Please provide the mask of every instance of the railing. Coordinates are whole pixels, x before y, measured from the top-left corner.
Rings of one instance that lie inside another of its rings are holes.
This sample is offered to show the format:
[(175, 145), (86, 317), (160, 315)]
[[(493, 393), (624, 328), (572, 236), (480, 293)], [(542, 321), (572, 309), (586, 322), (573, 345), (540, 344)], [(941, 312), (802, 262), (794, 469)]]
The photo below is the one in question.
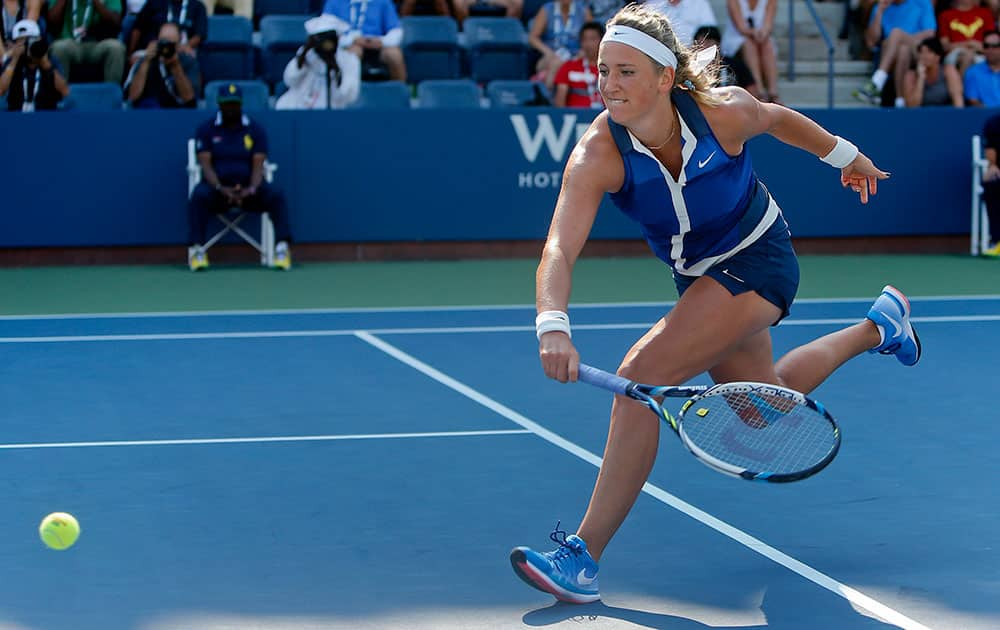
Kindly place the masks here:
[[(828, 61), (828, 87), (827, 104), (828, 108), (834, 108), (834, 64), (835, 46), (815, 8), (813, 0), (804, 0), (807, 8), (811, 14), (827, 47)], [(789, 44), (788, 81), (795, 81), (795, 31), (794, 8), (796, 0), (789, 0)]]

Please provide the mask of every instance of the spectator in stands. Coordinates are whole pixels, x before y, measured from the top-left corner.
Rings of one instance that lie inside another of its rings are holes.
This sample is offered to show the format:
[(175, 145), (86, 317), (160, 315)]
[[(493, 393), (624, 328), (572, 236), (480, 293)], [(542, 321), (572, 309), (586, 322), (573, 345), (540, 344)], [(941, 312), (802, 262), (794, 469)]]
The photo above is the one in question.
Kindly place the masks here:
[(983, 142), (984, 156), (988, 164), (985, 172), (982, 177), (983, 191), (983, 199), (985, 203), (990, 227), (989, 247), (982, 254), (991, 257), (1000, 257), (1000, 168), (997, 161), (1000, 148), (1000, 114), (989, 117), (985, 123), (983, 133)]
[(347, 31), (349, 24), (332, 15), (321, 15), (305, 22), (307, 40), (285, 67), (283, 80), (289, 90), (276, 101), (275, 109), (341, 109), (353, 103), (359, 97), (361, 78), (361, 63), (357, 56), (346, 50), (339, 48), (339, 36)]
[(407, 16), (444, 16), (455, 17), (450, 0), (402, 0), (399, 4), (399, 15), (404, 17)]
[(193, 57), (179, 54), (180, 31), (177, 24), (167, 23), (160, 27), (158, 39), (151, 40), (139, 55), (139, 61), (133, 65), (125, 83), (125, 90), (128, 101), (136, 108), (194, 108), (197, 103), (197, 96), (190, 77), (195, 61)]
[(460, 24), (468, 17), (508, 17), (521, 18), (523, 7), (523, 0), (453, 0), (454, 4), (455, 16)]
[(979, 4), (979, 0), (953, 0), (951, 8), (944, 11), (938, 16), (939, 36), (945, 52), (944, 65), (956, 67), (961, 77), (965, 71), (972, 63), (984, 60), (982, 42), (984, 33), (993, 29), (994, 19), (992, 11), (988, 8)]
[(236, 83), (220, 86), (217, 101), (220, 109), (213, 118), (200, 125), (195, 136), (197, 157), (202, 170), (202, 179), (192, 192), (189, 203), (190, 246), (188, 250), (189, 267), (193, 271), (209, 268), (209, 261), (203, 245), (206, 241), (207, 224), (211, 214), (225, 213), (232, 207), (255, 213), (268, 212), (274, 225), (276, 242), (274, 267), (288, 271), (292, 263), (289, 246), (291, 239), (284, 196), (264, 180), (264, 167), (268, 151), (268, 139), (263, 128), (242, 112), (242, 92)]
[(593, 17), (593, 20), (603, 25), (615, 15), (626, 4), (625, 0), (590, 0), (589, 6)]
[(881, 103), (882, 91), (890, 75), (893, 76), (897, 107), (905, 107), (903, 79), (913, 60), (917, 44), (936, 33), (936, 20), (930, 0), (879, 0), (871, 14), (869, 24), (865, 32), (865, 43), (879, 58), (878, 68), (866, 84), (854, 92), (854, 96), (861, 101), (876, 105)]
[(38, 27), (42, 37), (47, 36), (44, 6), (44, 0), (0, 0), (0, 9), (2, 20), (2, 29), (0, 29), (0, 54), (5, 58), (7, 54), (6, 48), (15, 40), (12, 33), (14, 27), (20, 20), (28, 20), (34, 22)]
[(196, 95), (201, 94), (201, 81), (200, 70), (196, 60), (198, 47), (207, 37), (207, 16), (205, 7), (200, 0), (147, 0), (136, 17), (129, 44), (130, 64), (138, 61), (137, 52), (148, 48), (150, 42), (156, 40), (161, 26), (166, 23), (175, 23), (180, 31), (180, 39), (177, 46), (177, 51)]
[(964, 76), (964, 95), (968, 105), (973, 106), (995, 107), (1000, 106), (1000, 32), (993, 29), (984, 34), (983, 44), (985, 60), (969, 67)]
[(778, 76), (776, 54), (776, 44), (772, 35), (778, 0), (728, 0), (729, 22), (723, 36), (721, 47), (722, 55), (727, 58), (740, 56), (753, 77), (751, 93), (758, 99), (765, 102), (781, 103), (778, 87)]
[(752, 93), (758, 93), (760, 88), (755, 84), (753, 76), (740, 57), (724, 57), (721, 53), (721, 34), (718, 28), (714, 26), (703, 26), (696, 31), (694, 41), (694, 48), (700, 50), (713, 46), (716, 46), (716, 61), (719, 70), (718, 74), (719, 78), (717, 85), (721, 87), (734, 86), (742, 87)]
[(215, 11), (217, 4), (227, 8), (235, 15), (241, 16), (253, 21), (254, 13), (254, 4), (253, 0), (202, 0), (205, 6), (206, 13), (210, 15), (216, 15)]
[(562, 64), (577, 54), (580, 48), (579, 33), (583, 24), (593, 20), (590, 10), (582, 0), (552, 0), (541, 6), (533, 21), (529, 35), (529, 43), (541, 56), (536, 66), (537, 78), (551, 87), (556, 73)]
[(584, 23), (579, 32), (580, 52), (574, 59), (564, 62), (557, 71), (554, 81), (555, 88), (554, 105), (560, 107), (574, 107), (604, 109), (604, 103), (599, 91), (597, 62), (600, 43), (605, 31), (601, 23), (594, 21)]
[(349, 32), (340, 39), (341, 46), (348, 48), (362, 60), (367, 56), (376, 57), (387, 66), (391, 80), (406, 81), (406, 68), (401, 46), (403, 30), (393, 0), (327, 0), (322, 13), (337, 17), (349, 24)]
[(59, 102), (69, 94), (70, 88), (56, 61), (50, 59), (47, 41), (42, 37), (38, 24), (30, 20), (20, 20), (12, 28), (6, 60), (0, 73), (0, 96), (7, 95), (7, 110), (28, 112), (38, 110), (55, 110)]
[(718, 22), (714, 12), (708, 0), (660, 0), (649, 5), (651, 7), (667, 16), (675, 35), (684, 46), (691, 47), (694, 42), (694, 35), (701, 26), (718, 26)]
[(904, 80), (904, 98), (907, 107), (935, 106), (950, 105), (957, 107), (963, 107), (962, 81), (955, 67), (944, 65), (942, 61), (944, 54), (942, 45), (936, 37), (929, 37), (918, 44), (915, 66), (907, 70)]
[(66, 73), (67, 78), (71, 78), (73, 66), (77, 64), (98, 64), (102, 69), (103, 82), (122, 84), (125, 60), (125, 45), (118, 39), (121, 23), (122, 7), (121, 0), (56, 0), (49, 7), (48, 16), (50, 23), (54, 25), (53, 33), (55, 40), (52, 45), (52, 53)]

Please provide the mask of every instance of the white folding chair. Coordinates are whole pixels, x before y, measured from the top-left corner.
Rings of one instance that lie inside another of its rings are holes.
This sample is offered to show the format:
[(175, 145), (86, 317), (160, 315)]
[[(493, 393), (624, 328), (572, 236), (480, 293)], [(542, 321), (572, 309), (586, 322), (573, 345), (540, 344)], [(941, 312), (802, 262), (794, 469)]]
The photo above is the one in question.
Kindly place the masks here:
[[(214, 215), (223, 223), (223, 228), (202, 245), (205, 252), (231, 231), (235, 233), (260, 253), (261, 265), (272, 267), (274, 262), (275, 238), (273, 224), (267, 211), (260, 213), (260, 240), (255, 238), (239, 225), (248, 213), (234, 206), (228, 213)], [(197, 158), (195, 139), (191, 138), (187, 142), (188, 154), (188, 161), (187, 168), (188, 176), (189, 198), (202, 178), (202, 170)], [(264, 177), (266, 182), (271, 183), (277, 165), (267, 160), (264, 165)]]
[(977, 256), (981, 254), (989, 247), (990, 226), (983, 198), (983, 177), (988, 167), (988, 163), (983, 154), (981, 135), (972, 135), (972, 195), (971, 214), (970, 255)]

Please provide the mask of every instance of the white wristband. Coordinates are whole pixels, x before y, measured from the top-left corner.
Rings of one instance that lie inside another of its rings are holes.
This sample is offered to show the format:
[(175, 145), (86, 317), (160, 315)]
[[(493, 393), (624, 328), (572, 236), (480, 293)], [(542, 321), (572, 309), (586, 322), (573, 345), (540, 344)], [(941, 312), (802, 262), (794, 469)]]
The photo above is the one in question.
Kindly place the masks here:
[(843, 169), (852, 163), (857, 156), (859, 152), (858, 148), (850, 142), (839, 136), (835, 136), (836, 143), (833, 149), (825, 156), (821, 158), (822, 161), (836, 168)]
[(536, 316), (536, 335), (539, 340), (544, 333), (555, 331), (562, 332), (571, 337), (571, 332), (568, 314), (562, 311), (550, 310), (552, 311), (544, 311)]

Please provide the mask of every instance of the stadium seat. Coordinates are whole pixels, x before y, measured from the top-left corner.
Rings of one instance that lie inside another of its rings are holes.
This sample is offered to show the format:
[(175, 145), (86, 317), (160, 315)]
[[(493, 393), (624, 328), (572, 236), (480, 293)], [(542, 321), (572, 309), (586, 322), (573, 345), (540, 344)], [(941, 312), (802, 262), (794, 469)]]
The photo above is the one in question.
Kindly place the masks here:
[(252, 80), (248, 81), (214, 81), (205, 85), (205, 109), (212, 111), (218, 109), (217, 98), (219, 88), (233, 82), (241, 88), (243, 95), (242, 110), (247, 111), (261, 111), (269, 109), (269, 93), (267, 85), (261, 81)]
[(115, 111), (123, 109), (123, 95), (122, 88), (116, 83), (83, 83), (71, 85), (69, 95), (62, 105), (62, 109), (72, 109), (78, 111)]
[(282, 78), (285, 67), (290, 60), (304, 43), (307, 35), (304, 26), (307, 16), (301, 15), (294, 16), (286, 15), (268, 15), (261, 20), (260, 33), (264, 80), (271, 86), (276, 85)]
[(528, 80), (494, 80), (487, 85), (486, 93), (492, 107), (516, 107), (534, 103), (538, 96), (536, 92), (536, 84)]
[(526, 79), (528, 75), (528, 64), (529, 46), (527, 42), (527, 34), (521, 22), (514, 18), (507, 17), (491, 18), (486, 17), (476, 18), (471, 17), (465, 20), (463, 28), (465, 36), (471, 78), (478, 83), (484, 83), (498, 79)]
[(261, 25), (265, 17), (273, 15), (284, 16), (293, 16), (297, 15), (306, 16), (310, 16), (318, 14), (322, 7), (318, 10), (313, 11), (311, 0), (254, 0), (254, 16), (257, 24)]
[(481, 108), (479, 87), (474, 81), (464, 79), (456, 80), (429, 80), (418, 84), (417, 95), (418, 106), (422, 108)]
[(208, 17), (208, 38), (199, 48), (198, 60), (200, 66), (203, 84), (218, 80), (248, 80), (253, 78), (254, 64), (252, 37), (252, 23), (246, 17), (233, 15), (214, 15)]
[[(260, 253), (260, 261), (263, 266), (272, 267), (274, 262), (275, 238), (273, 224), (267, 212), (260, 213), (260, 240), (256, 239), (239, 225), (248, 213), (235, 207), (229, 209), (228, 213), (214, 215), (224, 226), (204, 244), (203, 248), (206, 252), (228, 234), (233, 233), (237, 235)], [(189, 198), (202, 177), (202, 170), (197, 158), (195, 138), (189, 138), (187, 142), (188, 159), (187, 163), (188, 185)], [(267, 160), (264, 165), (264, 180), (270, 184), (273, 180), (273, 175), (278, 166)]]
[(402, 18), (403, 36), (402, 45), (409, 82), (416, 83), (430, 79), (457, 79), (460, 75), (460, 53), (457, 24), (453, 18), (446, 16), (411, 16)]
[(407, 85), (398, 81), (387, 81), (375, 83), (362, 83), (359, 98), (351, 107), (358, 109), (408, 109), (410, 105), (410, 92)]
[(522, 9), (522, 21), (527, 29), (530, 30), (531, 23), (541, 7), (550, 0), (525, 0)]

